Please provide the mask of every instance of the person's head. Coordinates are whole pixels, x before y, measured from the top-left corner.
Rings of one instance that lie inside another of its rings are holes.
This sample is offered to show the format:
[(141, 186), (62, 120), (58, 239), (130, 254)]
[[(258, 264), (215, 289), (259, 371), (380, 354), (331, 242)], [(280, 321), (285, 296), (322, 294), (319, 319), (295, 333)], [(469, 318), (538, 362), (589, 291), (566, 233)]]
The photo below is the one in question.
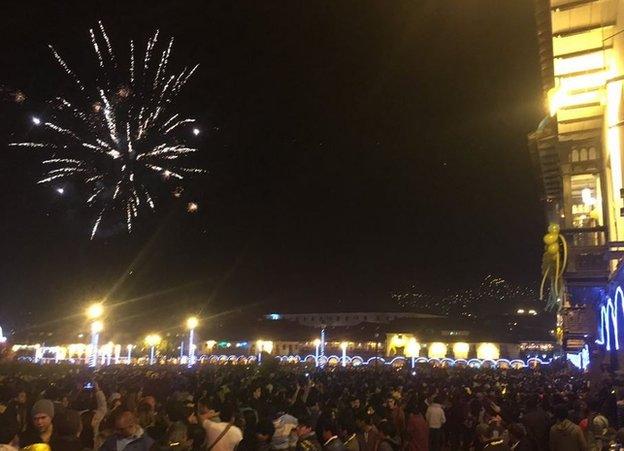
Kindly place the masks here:
[(262, 393), (262, 391), (261, 386), (256, 386), (252, 393), (252, 395), (254, 399), (258, 399), (261, 397)]
[(78, 437), (82, 429), (82, 424), (79, 412), (75, 410), (67, 409), (59, 413), (56, 417), (54, 422), (55, 426), (55, 430), (58, 435), (64, 437)]
[(567, 419), (569, 414), (567, 405), (563, 404), (561, 404), (555, 407), (555, 416), (558, 422), (559, 422), (563, 421)]
[(350, 405), (352, 409), (356, 410), (360, 408), (360, 399), (356, 397), (352, 397), (350, 401)]
[(387, 399), (386, 404), (387, 408), (392, 410), (393, 409), (396, 407), (396, 400), (392, 397), (391, 397)]
[(126, 409), (120, 408), (115, 412), (114, 421), (114, 427), (116, 435), (125, 438), (132, 436), (136, 432), (137, 428), (137, 421), (135, 416), (133, 412)]
[(256, 430), (256, 437), (258, 441), (265, 442), (270, 442), (275, 432), (275, 427), (273, 423), (269, 418), (263, 418), (259, 420)]
[(225, 402), (221, 407), (220, 412), (220, 416), (221, 420), (227, 422), (231, 422), (233, 421), (235, 417), (236, 409), (234, 404), (229, 402)]
[(33, 425), (37, 432), (41, 433), (45, 433), (49, 431), (52, 426), (52, 420), (54, 417), (54, 404), (48, 399), (41, 399), (34, 403), (31, 413), (32, 417)]
[(326, 441), (333, 437), (338, 435), (339, 431), (339, 429), (335, 422), (328, 422), (323, 425), (322, 430), (322, 437), (324, 441)]
[(357, 415), (355, 422), (356, 420), (356, 426), (360, 429), (364, 431), (369, 431), (372, 427), (372, 422), (373, 424), (372, 416), (364, 412)]
[(15, 399), (17, 403), (21, 405), (25, 405), (27, 401), (27, 395), (25, 391), (23, 390), (19, 390), (16, 395)]
[(304, 437), (312, 433), (313, 429), (313, 424), (310, 418), (306, 416), (299, 418), (297, 427), (296, 428), (296, 434), (300, 437)]
[(379, 430), (380, 436), (383, 438), (392, 438), (396, 437), (397, 433), (397, 431), (396, 427), (392, 421), (385, 420), (380, 423), (378, 428)]

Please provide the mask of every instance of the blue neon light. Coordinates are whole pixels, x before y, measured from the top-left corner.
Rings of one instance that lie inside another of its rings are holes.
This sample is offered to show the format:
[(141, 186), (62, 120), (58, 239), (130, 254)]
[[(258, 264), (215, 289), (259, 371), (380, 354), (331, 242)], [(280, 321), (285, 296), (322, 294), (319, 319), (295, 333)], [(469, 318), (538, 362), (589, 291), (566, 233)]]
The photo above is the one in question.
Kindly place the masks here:
[(600, 307), (600, 314), (599, 337), (596, 341), (597, 344), (604, 345), (607, 351), (611, 350), (611, 341), (612, 336), (615, 350), (619, 350), (618, 309), (619, 306), (624, 313), (624, 292), (619, 285), (615, 290), (615, 300), (608, 296), (607, 296), (605, 304)]

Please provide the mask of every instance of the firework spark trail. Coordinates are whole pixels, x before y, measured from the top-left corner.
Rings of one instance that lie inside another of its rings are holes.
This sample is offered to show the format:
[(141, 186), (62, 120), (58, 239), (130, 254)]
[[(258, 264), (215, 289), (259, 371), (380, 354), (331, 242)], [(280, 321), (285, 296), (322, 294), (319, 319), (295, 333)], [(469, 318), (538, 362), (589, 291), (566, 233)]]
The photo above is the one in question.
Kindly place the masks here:
[[(135, 55), (135, 42), (131, 40), (128, 66), (122, 68), (114, 54), (110, 39), (102, 23), (98, 21), (99, 29), (90, 28), (89, 34), (98, 62), (99, 72), (94, 80), (86, 83), (75, 74), (53, 46), (49, 45), (54, 58), (68, 77), (74, 81), (79, 92), (56, 97), (50, 119), (43, 121), (33, 119), (34, 125), (42, 125), (41, 129), (52, 131), (52, 141), (10, 143), (15, 148), (49, 149), (55, 152), (42, 162), (47, 170), (37, 184), (68, 180), (86, 185), (89, 190), (85, 205), (98, 211), (91, 229), (91, 239), (95, 237), (106, 215), (122, 213), (128, 232), (132, 232), (134, 219), (146, 208), (153, 210), (157, 207), (151, 191), (151, 185), (166, 183), (171, 178), (183, 180), (181, 173), (194, 174), (205, 173), (204, 169), (178, 165), (184, 157), (199, 150), (183, 142), (185, 137), (178, 135), (184, 125), (194, 123), (192, 118), (180, 119), (180, 113), (170, 111), (176, 96), (199, 67), (185, 68), (177, 73), (168, 73), (174, 38), (170, 39), (165, 49), (157, 51), (159, 29), (148, 39), (144, 55)], [(88, 106), (84, 112), (75, 105)], [(161, 57), (155, 62), (156, 53)]]
[(58, 63), (64, 70), (68, 76), (73, 79), (81, 91), (84, 91), (85, 89), (81, 81), (68, 66), (52, 45), (48, 45)]
[(112, 62), (115, 63), (115, 58), (111, 44), (109, 38), (101, 21), (98, 21), (99, 27), (101, 31), (103, 37), (105, 41), (109, 57)]
[(102, 55), (99, 49), (93, 29), (88, 30), (90, 33), (92, 44), (94, 48), (96, 55), (97, 55), (100, 68), (104, 68), (104, 63)]

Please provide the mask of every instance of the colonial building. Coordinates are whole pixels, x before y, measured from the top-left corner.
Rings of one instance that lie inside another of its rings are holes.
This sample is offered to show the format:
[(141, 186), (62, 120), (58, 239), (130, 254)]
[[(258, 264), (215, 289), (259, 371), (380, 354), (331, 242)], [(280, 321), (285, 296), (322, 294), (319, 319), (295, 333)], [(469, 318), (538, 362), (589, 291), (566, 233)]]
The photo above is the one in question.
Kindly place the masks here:
[[(535, 0), (541, 74), (546, 116), (535, 131), (529, 135), (529, 147), (539, 178), (547, 221), (558, 224), (568, 244), (568, 265), (564, 277), (567, 289), (561, 301), (564, 306), (585, 305), (587, 313), (595, 313), (596, 325), (588, 330), (564, 329), (564, 346), (568, 340), (571, 348), (597, 345), (606, 351), (619, 350), (621, 339), (617, 325), (622, 319), (623, 296), (620, 287), (620, 260), (624, 243), (623, 175), (622, 156), (624, 116), (622, 112), (622, 85), (624, 78), (624, 0)], [(587, 324), (590, 319), (575, 324)]]

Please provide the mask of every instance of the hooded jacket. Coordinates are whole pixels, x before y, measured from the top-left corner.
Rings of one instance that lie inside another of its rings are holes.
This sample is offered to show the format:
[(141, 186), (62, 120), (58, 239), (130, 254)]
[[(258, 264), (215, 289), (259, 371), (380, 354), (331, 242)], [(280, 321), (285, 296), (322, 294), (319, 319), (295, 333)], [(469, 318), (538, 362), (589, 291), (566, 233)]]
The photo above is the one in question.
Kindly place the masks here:
[(581, 429), (581, 428), (566, 418), (565, 420), (556, 423), (550, 430), (550, 447), (551, 451), (585, 451), (587, 447), (586, 441)]

